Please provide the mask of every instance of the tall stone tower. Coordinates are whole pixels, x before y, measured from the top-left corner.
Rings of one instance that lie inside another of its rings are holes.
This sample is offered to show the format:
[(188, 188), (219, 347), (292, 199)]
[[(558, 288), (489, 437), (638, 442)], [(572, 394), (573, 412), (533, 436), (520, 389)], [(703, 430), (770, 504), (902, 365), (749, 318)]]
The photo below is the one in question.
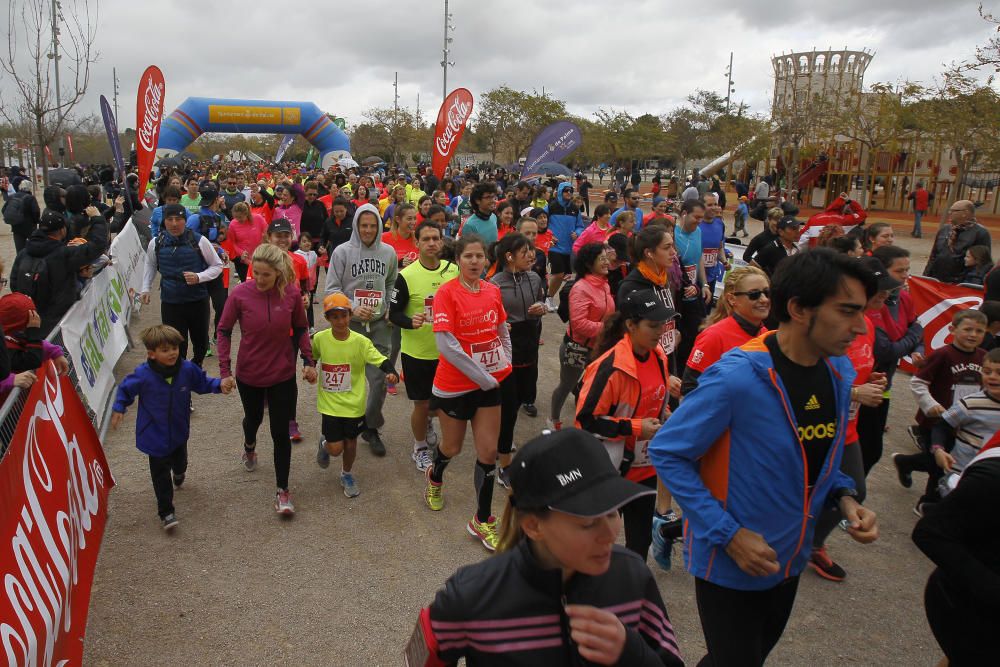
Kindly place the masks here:
[(872, 51), (865, 49), (860, 51), (844, 49), (840, 50), (812, 51), (783, 54), (772, 57), (775, 80), (772, 115), (776, 116), (795, 109), (807, 109), (813, 101), (822, 100), (835, 104), (848, 94), (857, 94), (862, 91), (864, 74), (874, 55)]

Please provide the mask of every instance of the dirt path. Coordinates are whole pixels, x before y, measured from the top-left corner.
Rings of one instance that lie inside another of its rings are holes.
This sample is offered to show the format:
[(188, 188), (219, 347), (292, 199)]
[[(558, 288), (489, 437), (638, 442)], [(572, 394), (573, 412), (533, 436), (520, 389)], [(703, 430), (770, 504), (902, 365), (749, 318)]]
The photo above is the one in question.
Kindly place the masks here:
[[(107, 457), (118, 484), (111, 496), (111, 511), (94, 584), (84, 663), (97, 665), (238, 664), (397, 665), (418, 611), (458, 566), (486, 557), (484, 550), (465, 533), (464, 525), (473, 509), (471, 442), (448, 470), (443, 512), (429, 512), (422, 503), (423, 479), (410, 462), (409, 405), (403, 392), (386, 400), (388, 457), (375, 460), (363, 445), (355, 471), (363, 495), (351, 501), (344, 497), (337, 481), (338, 463), (323, 471), (313, 462), (319, 426), (314, 388), (300, 382), (298, 420), (306, 441), (293, 447), (291, 483), (298, 514), (291, 520), (278, 519), (271, 507), (274, 483), (270, 444), (264, 427), (259, 442), (260, 466), (251, 474), (239, 467), (241, 413), (236, 395), (198, 397), (192, 418), (191, 463), (186, 483), (175, 499), (181, 524), (171, 536), (160, 531), (145, 458), (134, 447), (134, 415), (106, 441)], [(869, 479), (869, 505), (880, 514), (882, 538), (874, 545), (862, 548), (837, 530), (830, 540), (831, 552), (850, 574), (839, 586), (805, 572), (791, 622), (769, 665), (879, 664), (904, 665), (932, 664), (940, 656), (924, 619), (921, 593), (931, 566), (909, 540), (918, 490), (898, 487), (887, 454), (911, 448), (904, 432), (915, 407), (901, 375), (897, 383), (884, 459)], [(656, 573), (686, 659), (693, 665), (704, 652), (693, 595), (693, 579), (684, 572), (675, 548), (675, 569)], [(545, 318), (537, 419), (520, 416), (516, 440), (521, 443), (542, 429), (549, 394), (558, 375), (557, 347), (563, 327), (554, 314)], [(119, 365), (122, 374), (142, 361), (145, 353), (133, 349)], [(134, 325), (137, 330), (158, 320), (155, 303)], [(210, 374), (218, 374), (214, 357), (205, 364)], [(500, 491), (494, 505), (500, 511)]]

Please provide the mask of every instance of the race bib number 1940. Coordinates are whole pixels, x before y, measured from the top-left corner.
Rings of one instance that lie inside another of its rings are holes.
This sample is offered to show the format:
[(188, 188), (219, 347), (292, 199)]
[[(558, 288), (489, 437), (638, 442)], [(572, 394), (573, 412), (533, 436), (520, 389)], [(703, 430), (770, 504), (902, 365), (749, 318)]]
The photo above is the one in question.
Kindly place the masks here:
[(378, 290), (355, 290), (354, 295), (354, 307), (358, 308), (366, 306), (376, 310), (380, 307), (383, 296), (383, 292)]

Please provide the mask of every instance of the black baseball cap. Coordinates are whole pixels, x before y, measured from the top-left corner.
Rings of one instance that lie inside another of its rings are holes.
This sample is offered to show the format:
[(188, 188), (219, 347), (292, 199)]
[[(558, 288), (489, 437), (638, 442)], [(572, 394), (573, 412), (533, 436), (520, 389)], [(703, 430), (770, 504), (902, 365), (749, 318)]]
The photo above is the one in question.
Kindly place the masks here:
[(218, 189), (212, 183), (206, 183), (200, 186), (199, 191), (201, 198), (200, 206), (209, 206), (216, 201), (219, 195)]
[(789, 227), (793, 227), (797, 228), (801, 226), (801, 222), (793, 216), (785, 216), (780, 219), (777, 224), (777, 229), (784, 229)]
[(634, 291), (628, 294), (619, 306), (619, 309), (626, 318), (633, 319), (643, 319), (656, 322), (665, 322), (674, 318), (676, 314), (674, 310), (663, 304), (662, 300), (657, 297), (651, 289), (644, 289)]
[(511, 503), (517, 508), (523, 510), (538, 510), (549, 509), (580, 517), (595, 517), (609, 513), (642, 496), (656, 494), (655, 490), (623, 478), (613, 464), (604, 445), (592, 434), (573, 428), (565, 428), (553, 433), (536, 437), (519, 449), (508, 470), (512, 491)]
[(163, 206), (162, 217), (164, 220), (170, 217), (183, 217), (186, 219), (188, 216), (187, 209), (183, 206), (179, 204), (167, 204)]
[(63, 213), (50, 209), (46, 209), (41, 216), (39, 225), (39, 229), (45, 232), (54, 232), (66, 227), (66, 218)]
[(268, 225), (267, 234), (287, 232), (292, 235), (293, 231), (292, 226), (289, 220), (285, 218), (276, 218)]
[(904, 284), (887, 273), (885, 268), (881, 261), (875, 257), (865, 257), (860, 260), (863, 266), (870, 271), (877, 281), (877, 291), (891, 291), (900, 287)]

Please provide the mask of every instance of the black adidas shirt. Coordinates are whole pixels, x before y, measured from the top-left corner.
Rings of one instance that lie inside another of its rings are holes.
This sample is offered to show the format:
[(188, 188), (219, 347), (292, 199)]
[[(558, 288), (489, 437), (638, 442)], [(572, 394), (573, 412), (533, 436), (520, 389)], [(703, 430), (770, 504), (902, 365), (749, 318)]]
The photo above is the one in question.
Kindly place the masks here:
[(792, 361), (780, 350), (776, 334), (766, 337), (765, 342), (771, 354), (775, 369), (790, 399), (800, 439), (805, 450), (809, 487), (815, 484), (834, 439), (837, 429), (837, 417), (834, 385), (827, 365), (823, 360), (810, 367), (800, 365)]

